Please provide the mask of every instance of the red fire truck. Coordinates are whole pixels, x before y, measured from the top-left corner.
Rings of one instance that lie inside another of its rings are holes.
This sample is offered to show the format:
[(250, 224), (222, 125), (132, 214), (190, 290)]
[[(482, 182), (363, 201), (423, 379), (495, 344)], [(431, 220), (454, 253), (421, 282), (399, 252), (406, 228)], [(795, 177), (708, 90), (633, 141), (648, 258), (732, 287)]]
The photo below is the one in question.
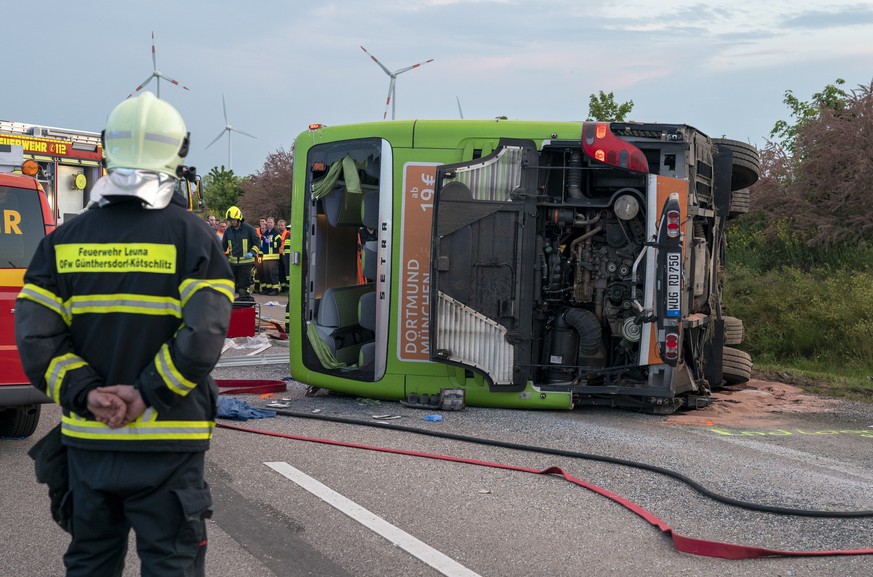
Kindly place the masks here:
[(103, 153), (100, 133), (59, 128), (0, 120), (0, 145), (22, 146), (25, 161), (30, 158), (38, 163), (39, 171), (36, 177), (46, 192), (50, 208), (58, 225), (74, 216), (86, 206), (92, 186), (103, 173), (102, 163)]
[(40, 404), (49, 401), (45, 395), (31, 386), (21, 366), (14, 336), (14, 322), (15, 300), (22, 287), (25, 271), (41, 239), (55, 229), (55, 224), (42, 186), (33, 178), (39, 169), (33, 159), (23, 160), (22, 145), (0, 144), (0, 256), (0, 365), (0, 436), (27, 437), (35, 431), (40, 415)]

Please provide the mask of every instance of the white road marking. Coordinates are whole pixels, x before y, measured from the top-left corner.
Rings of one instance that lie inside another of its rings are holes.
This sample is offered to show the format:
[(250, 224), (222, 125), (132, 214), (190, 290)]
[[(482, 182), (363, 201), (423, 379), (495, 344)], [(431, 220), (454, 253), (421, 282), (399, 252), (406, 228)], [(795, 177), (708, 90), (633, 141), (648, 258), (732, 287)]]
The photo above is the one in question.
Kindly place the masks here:
[(378, 534), (396, 546), (401, 548), (448, 577), (482, 577), (476, 573), (383, 519), (285, 462), (265, 462), (266, 465), (356, 521)]

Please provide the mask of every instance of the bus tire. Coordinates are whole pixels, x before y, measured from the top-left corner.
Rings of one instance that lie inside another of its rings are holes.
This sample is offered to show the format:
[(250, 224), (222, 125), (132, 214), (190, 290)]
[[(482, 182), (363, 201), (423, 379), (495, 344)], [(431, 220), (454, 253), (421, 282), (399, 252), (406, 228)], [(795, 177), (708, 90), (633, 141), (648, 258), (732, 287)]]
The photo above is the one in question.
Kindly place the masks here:
[(742, 215), (748, 213), (750, 205), (750, 192), (748, 188), (743, 188), (732, 192), (730, 201), (728, 219), (732, 219)]
[(724, 344), (727, 345), (736, 345), (741, 344), (744, 338), (744, 325), (742, 320), (735, 317), (725, 316), (723, 316), (725, 337)]
[(744, 351), (728, 347), (724, 347), (723, 358), (723, 379), (727, 385), (741, 384), (747, 382), (751, 377), (751, 371), (753, 364), (750, 355)]
[(35, 404), (33, 405), (17, 406), (0, 409), (0, 437), (29, 437), (35, 432), (39, 419), (41, 411), (41, 405)]
[(730, 150), (733, 154), (733, 159), (731, 183), (731, 190), (735, 191), (752, 186), (758, 179), (760, 175), (760, 157), (755, 146), (741, 141), (726, 139), (712, 139), (717, 147)]

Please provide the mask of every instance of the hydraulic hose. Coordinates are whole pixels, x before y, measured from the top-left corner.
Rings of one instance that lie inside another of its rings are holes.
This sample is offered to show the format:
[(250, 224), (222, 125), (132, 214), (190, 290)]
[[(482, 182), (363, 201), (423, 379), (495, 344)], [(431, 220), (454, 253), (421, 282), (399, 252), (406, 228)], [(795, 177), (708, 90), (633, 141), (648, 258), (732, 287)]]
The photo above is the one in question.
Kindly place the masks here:
[(348, 418), (314, 414), (307, 414), (281, 410), (275, 410), (277, 415), (300, 418), (379, 428), (448, 439), (470, 443), (579, 459), (610, 463), (652, 472), (672, 478), (688, 486), (700, 494), (715, 501), (731, 506), (759, 512), (806, 517), (833, 518), (866, 518), (873, 517), (873, 511), (835, 511), (811, 510), (754, 503), (725, 496), (708, 489), (698, 482), (685, 475), (672, 470), (657, 466), (630, 460), (589, 453), (527, 445), (491, 439), (485, 439), (451, 433), (429, 430), (386, 423), (372, 422)]

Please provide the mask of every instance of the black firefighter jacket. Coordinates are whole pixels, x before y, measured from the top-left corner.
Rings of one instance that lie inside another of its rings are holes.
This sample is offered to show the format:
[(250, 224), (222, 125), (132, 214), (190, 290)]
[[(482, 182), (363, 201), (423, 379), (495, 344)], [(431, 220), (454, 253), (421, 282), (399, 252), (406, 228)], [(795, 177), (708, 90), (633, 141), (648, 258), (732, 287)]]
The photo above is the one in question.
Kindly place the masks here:
[[(16, 303), (15, 333), (24, 369), (33, 384), (63, 408), (62, 429), (64, 444), (81, 448), (132, 451), (199, 451), (208, 449), (217, 410), (217, 388), (209, 375), (219, 357), (229, 321), (234, 289), (230, 268), (215, 235), (201, 219), (174, 203), (161, 210), (144, 210), (137, 201), (125, 200), (90, 210), (59, 227), (41, 242), (25, 275), (23, 288)], [(139, 389), (148, 408), (140, 418), (124, 427), (114, 430), (94, 419), (87, 407), (87, 393), (95, 387), (129, 383)]]
[[(260, 254), (260, 239), (255, 228), (244, 222), (240, 222), (239, 227), (235, 228), (229, 226), (225, 229), (222, 240), (222, 247), (226, 254), (231, 264), (235, 265), (248, 264), (253, 264), (255, 261), (254, 255)], [(245, 255), (251, 253), (252, 256), (246, 257)]]

